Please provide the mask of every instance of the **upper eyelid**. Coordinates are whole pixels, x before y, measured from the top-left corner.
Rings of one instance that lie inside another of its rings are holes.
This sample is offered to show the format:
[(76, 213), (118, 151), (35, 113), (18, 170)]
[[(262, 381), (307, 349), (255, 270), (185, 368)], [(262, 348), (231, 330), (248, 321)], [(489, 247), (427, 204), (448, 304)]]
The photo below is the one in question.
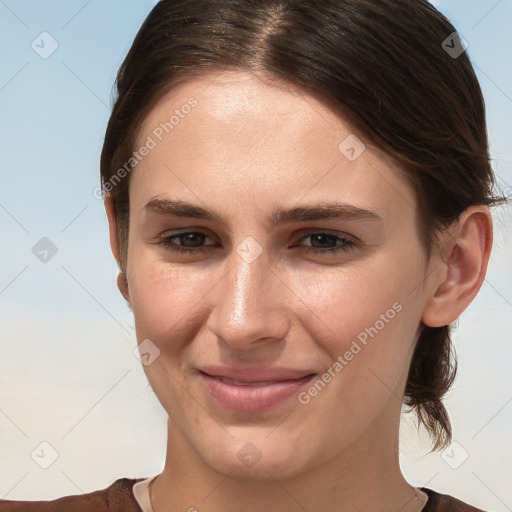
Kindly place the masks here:
[(330, 229), (323, 229), (307, 228), (300, 233), (302, 237), (314, 234), (324, 234), (331, 235), (336, 237), (345, 238), (343, 237), (349, 238), (353, 240), (359, 240), (356, 236), (342, 231), (338, 231)]
[(167, 231), (162, 234), (159, 238), (165, 238), (167, 239), (180, 236), (180, 235), (193, 234), (201, 234), (206, 236), (207, 237), (214, 239), (208, 232), (198, 229), (186, 229), (188, 230), (178, 231), (179, 232), (171, 231)]

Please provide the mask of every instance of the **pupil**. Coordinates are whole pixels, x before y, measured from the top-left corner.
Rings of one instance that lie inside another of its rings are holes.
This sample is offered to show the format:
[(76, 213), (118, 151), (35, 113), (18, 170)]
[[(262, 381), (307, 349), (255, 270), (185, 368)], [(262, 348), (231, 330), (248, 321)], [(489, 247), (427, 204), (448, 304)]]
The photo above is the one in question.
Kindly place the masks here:
[[(204, 235), (203, 235), (199, 233), (188, 233), (190, 234), (182, 235), (182, 236), (184, 244), (182, 245), (190, 246), (194, 247), (198, 245), (201, 245), (201, 242), (204, 242)], [(194, 239), (196, 239), (196, 243), (198, 241), (200, 242), (195, 244), (194, 244)], [(192, 243), (187, 245), (187, 241)], [(198, 236), (200, 240), (197, 240)]]
[[(317, 240), (316, 241), (320, 240), (320, 246), (324, 247), (326, 245), (325, 242), (327, 242), (327, 245), (332, 245), (333, 237), (332, 235), (318, 234), (313, 236), (313, 240)], [(322, 245), (322, 239), (324, 243)]]

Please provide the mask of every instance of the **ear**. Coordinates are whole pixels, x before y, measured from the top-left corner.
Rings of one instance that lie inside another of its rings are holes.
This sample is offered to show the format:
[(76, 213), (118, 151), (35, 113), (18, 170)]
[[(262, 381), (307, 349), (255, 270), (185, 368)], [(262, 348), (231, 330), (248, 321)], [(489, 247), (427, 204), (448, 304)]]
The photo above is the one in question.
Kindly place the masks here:
[(457, 319), (472, 301), (480, 289), (485, 277), (492, 244), (492, 219), (488, 207), (483, 205), (477, 205), (467, 208), (442, 236), (441, 251), (433, 260), (434, 270), (430, 275), (434, 280), (431, 287), (433, 293), (429, 297), (423, 312), (422, 321), (428, 327), (439, 327), (448, 325)]
[(120, 269), (117, 280), (117, 286), (121, 293), (130, 305), (130, 297), (127, 278), (120, 259), (120, 250), (117, 225), (117, 216), (114, 202), (112, 196), (109, 194), (105, 194), (104, 204), (107, 216), (109, 227), (109, 236), (112, 253), (117, 262)]

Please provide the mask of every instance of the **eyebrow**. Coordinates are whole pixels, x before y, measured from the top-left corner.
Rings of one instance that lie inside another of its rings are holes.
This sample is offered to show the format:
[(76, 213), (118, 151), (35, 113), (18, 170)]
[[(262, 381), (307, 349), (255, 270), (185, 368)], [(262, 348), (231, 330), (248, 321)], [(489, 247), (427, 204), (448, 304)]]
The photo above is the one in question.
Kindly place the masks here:
[[(374, 211), (370, 209), (365, 209), (342, 203), (336, 202), (322, 202), (322, 203), (284, 209), (280, 208), (273, 212), (268, 218), (269, 225), (276, 226), (285, 223), (335, 219), (346, 220), (359, 220), (382, 221), (382, 217)], [(144, 208), (148, 213), (171, 215), (182, 217), (200, 219), (211, 221), (224, 224), (228, 224), (225, 218), (217, 211), (182, 201), (166, 199), (155, 199), (149, 201)]]

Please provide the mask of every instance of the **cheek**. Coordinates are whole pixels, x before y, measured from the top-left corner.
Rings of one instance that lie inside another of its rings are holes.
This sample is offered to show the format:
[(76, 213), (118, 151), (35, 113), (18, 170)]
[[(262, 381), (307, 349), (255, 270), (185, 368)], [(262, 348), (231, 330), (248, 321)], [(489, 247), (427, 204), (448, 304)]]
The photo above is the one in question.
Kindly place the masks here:
[(360, 338), (363, 342), (369, 331), (375, 335), (375, 328), (380, 333), (386, 331), (393, 339), (402, 329), (409, 330), (413, 326), (397, 320), (406, 307), (411, 311), (413, 296), (410, 292), (418, 281), (417, 269), (395, 262), (389, 257), (379, 257), (368, 263), (349, 265), (345, 267), (304, 270), (289, 273), (286, 278), (288, 288), (294, 291), (302, 304), (303, 314), (297, 319), (306, 323), (302, 326), (318, 341), (328, 345), (329, 352), (348, 350), (352, 340), (361, 334)]
[[(136, 269), (129, 274), (131, 304), (133, 311), (139, 340), (149, 338), (163, 350), (178, 349), (190, 338), (191, 319), (198, 320), (197, 314), (200, 309), (201, 300), (211, 285), (211, 279), (205, 278), (203, 273), (192, 272), (184, 267), (172, 267), (159, 262), (141, 262)], [(173, 343), (167, 342), (173, 339)]]
[[(377, 258), (372, 263), (349, 272), (348, 269), (329, 272), (302, 273), (300, 281), (301, 293), (309, 313), (300, 316), (301, 326), (309, 335), (317, 346), (312, 352), (322, 350), (325, 373), (319, 377), (328, 380), (327, 391), (320, 385), (303, 396), (303, 402), (313, 401), (316, 405), (311, 406), (322, 408), (326, 402), (338, 404), (331, 409), (333, 425), (343, 423), (349, 430), (348, 418), (365, 423), (372, 414), (376, 414), (388, 399), (401, 396), (403, 382), (407, 374), (418, 323), (421, 316), (421, 303), (419, 295), (411, 292), (420, 280), (420, 266), (408, 265), (409, 255)], [(297, 280), (289, 282), (291, 287), (300, 285)], [(365, 402), (369, 407), (361, 409), (360, 404)]]

